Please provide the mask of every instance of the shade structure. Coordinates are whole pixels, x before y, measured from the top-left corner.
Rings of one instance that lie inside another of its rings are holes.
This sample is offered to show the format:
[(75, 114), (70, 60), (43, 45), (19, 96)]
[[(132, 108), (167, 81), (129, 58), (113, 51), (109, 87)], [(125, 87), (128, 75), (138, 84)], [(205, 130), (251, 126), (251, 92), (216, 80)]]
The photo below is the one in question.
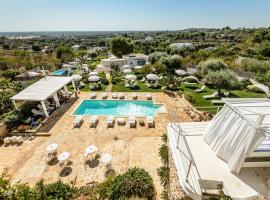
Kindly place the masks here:
[(54, 143), (49, 145), (48, 145), (46, 149), (49, 153), (56, 151), (57, 147), (58, 149), (58, 144)]
[(146, 79), (151, 81), (155, 81), (159, 80), (159, 76), (158, 76), (155, 74), (148, 74), (146, 77)]
[(90, 154), (95, 152), (99, 150), (98, 149), (96, 146), (92, 145), (88, 146), (85, 150), (85, 153)]
[(188, 73), (184, 70), (180, 69), (176, 70), (175, 69), (175, 73), (180, 76), (184, 76)]
[(139, 70), (143, 68), (143, 66), (135, 66), (134, 68), (137, 70)]
[(129, 69), (132, 68), (128, 65), (125, 65), (121, 68), (125, 69)]
[(212, 120), (207, 127), (205, 133), (204, 139), (210, 146), (216, 154), (219, 157), (227, 163), (230, 170), (235, 173), (239, 172), (246, 158), (253, 152), (255, 148), (263, 142), (267, 137), (265, 136), (269, 135), (270, 127), (270, 115), (269, 117), (270, 109), (270, 101), (267, 99), (225, 99), (226, 104), (223, 108)]
[(126, 75), (125, 79), (128, 80), (136, 80), (137, 78), (137, 76), (132, 74), (128, 74), (130, 75)]
[(64, 161), (68, 159), (70, 157), (70, 153), (68, 152), (65, 152), (61, 153), (58, 157), (59, 162), (60, 161)]
[(99, 72), (93, 71), (89, 73), (89, 76), (97, 76), (99, 74), (97, 73)]
[(98, 76), (90, 76), (88, 79), (89, 82), (96, 82), (100, 81), (100, 77)]
[(132, 72), (132, 70), (130, 69), (125, 69), (124, 72), (126, 74), (131, 74)]
[(82, 80), (82, 76), (80, 75), (76, 75), (78, 74), (74, 75), (73, 76), (74, 80), (77, 82), (81, 81)]

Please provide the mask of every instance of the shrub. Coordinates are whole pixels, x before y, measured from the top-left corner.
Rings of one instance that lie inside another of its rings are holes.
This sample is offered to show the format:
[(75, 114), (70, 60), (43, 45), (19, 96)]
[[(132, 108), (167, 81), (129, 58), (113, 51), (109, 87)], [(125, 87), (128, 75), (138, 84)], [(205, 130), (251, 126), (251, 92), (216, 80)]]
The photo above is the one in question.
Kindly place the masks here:
[(130, 169), (125, 173), (121, 175), (116, 176), (115, 178), (111, 178), (101, 184), (99, 189), (99, 193), (102, 199), (103, 198), (107, 198), (113, 200), (123, 199), (127, 199), (131, 197), (136, 197), (149, 199), (153, 199), (155, 192), (153, 181), (150, 175), (143, 169), (137, 168), (133, 168), (131, 169)]
[(130, 40), (126, 39), (128, 38), (122, 37), (116, 37), (114, 38), (113, 38), (110, 45), (111, 49), (111, 51), (116, 57), (120, 58), (124, 55), (130, 54), (133, 50), (134, 47)]
[(222, 60), (216, 59), (210, 59), (206, 61), (199, 64), (198, 67), (199, 72), (203, 75), (205, 75), (210, 71), (217, 71), (224, 70), (228, 67), (227, 66)]
[(192, 97), (194, 96), (188, 95), (185, 94), (184, 97), (188, 102), (193, 103), (195, 102), (194, 98)]
[(158, 168), (158, 174), (160, 178), (161, 184), (164, 186), (162, 187), (167, 187), (169, 184), (169, 175), (170, 171), (169, 167), (165, 166), (161, 166), (163, 167)]
[(165, 144), (164, 144), (160, 147), (159, 152), (159, 157), (160, 155), (162, 162), (163, 160), (164, 165), (168, 165), (169, 161), (169, 150), (167, 145)]
[(178, 55), (174, 55), (170, 56), (164, 57), (160, 59), (160, 62), (166, 65), (168, 69), (174, 69), (181, 68), (182, 66), (182, 57)]
[(159, 61), (161, 58), (169, 56), (168, 55), (168, 54), (164, 52), (155, 52), (149, 55), (149, 61), (152, 65), (153, 64)]
[(105, 85), (109, 85), (109, 81), (105, 78), (106, 79), (101, 79), (101, 83)]

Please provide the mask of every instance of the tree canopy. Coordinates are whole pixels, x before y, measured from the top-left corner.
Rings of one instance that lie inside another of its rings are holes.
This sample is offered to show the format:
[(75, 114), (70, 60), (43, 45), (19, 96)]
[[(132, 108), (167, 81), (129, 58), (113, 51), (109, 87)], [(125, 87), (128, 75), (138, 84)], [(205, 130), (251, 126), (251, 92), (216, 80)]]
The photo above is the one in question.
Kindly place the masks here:
[(127, 55), (133, 52), (133, 45), (130, 40), (124, 37), (119, 37), (112, 38), (110, 46), (112, 54), (119, 58), (122, 58), (123, 55)]

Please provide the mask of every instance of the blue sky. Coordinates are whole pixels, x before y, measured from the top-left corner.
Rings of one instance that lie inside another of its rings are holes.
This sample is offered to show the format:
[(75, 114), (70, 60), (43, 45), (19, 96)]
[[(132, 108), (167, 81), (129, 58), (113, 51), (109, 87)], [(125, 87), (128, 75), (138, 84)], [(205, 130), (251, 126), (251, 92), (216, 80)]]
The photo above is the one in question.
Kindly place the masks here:
[(13, 31), (75, 31), (132, 30), (177, 30), (194, 27), (222, 27), (226, 26), (237, 27), (255, 27), (270, 26), (270, 0), (0, 0), (0, 32)]

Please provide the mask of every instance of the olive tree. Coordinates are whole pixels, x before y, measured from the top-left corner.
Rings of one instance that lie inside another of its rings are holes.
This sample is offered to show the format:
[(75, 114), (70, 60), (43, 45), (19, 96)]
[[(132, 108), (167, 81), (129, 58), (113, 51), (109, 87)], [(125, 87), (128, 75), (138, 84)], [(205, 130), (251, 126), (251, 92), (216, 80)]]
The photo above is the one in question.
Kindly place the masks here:
[(133, 49), (134, 47), (130, 40), (124, 37), (116, 37), (111, 40), (110, 46), (112, 54), (119, 58), (122, 58), (123, 55), (127, 55), (133, 52)]
[(208, 72), (213, 71), (217, 71), (224, 70), (228, 67), (227, 66), (222, 60), (218, 59), (210, 59), (204, 62), (202, 62), (198, 65), (198, 69), (199, 71), (202, 75), (206, 75)]

